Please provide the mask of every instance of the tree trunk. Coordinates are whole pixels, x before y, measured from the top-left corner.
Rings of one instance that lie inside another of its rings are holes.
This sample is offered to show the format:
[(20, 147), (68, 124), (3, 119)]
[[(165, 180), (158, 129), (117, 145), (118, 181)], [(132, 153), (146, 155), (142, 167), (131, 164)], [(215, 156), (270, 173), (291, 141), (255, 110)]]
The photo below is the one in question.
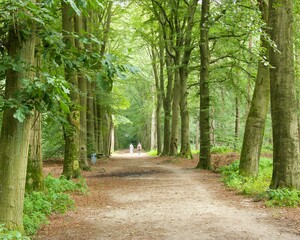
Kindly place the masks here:
[(42, 153), (41, 132), (42, 132), (41, 127), (41, 117), (40, 113), (36, 110), (35, 109), (33, 121), (33, 126), (31, 126), (30, 135), (29, 151), (28, 156), (28, 161), (26, 179), (26, 191), (43, 191), (44, 189), (44, 181), (43, 166)]
[(166, 95), (165, 93), (163, 98), (164, 118), (164, 134), (163, 151), (161, 155), (169, 155), (170, 151), (171, 133), (171, 111), (172, 97), (173, 79), (173, 75), (171, 67), (172, 65), (172, 59), (167, 53), (166, 58), (167, 78), (168, 83), (167, 84)]
[[(23, 212), (25, 185), (30, 133), (31, 120), (31, 116), (26, 116), (24, 122), (19, 122), (14, 116), (16, 109), (6, 108), (3, 113), (0, 141), (1, 145), (0, 150), (0, 184), (1, 188), (0, 201), (0, 223), (4, 223), (6, 228), (23, 232)], [(32, 35), (21, 42), (16, 28), (10, 30), (8, 34), (8, 45), (7, 43), (8, 56), (17, 62), (21, 61), (30, 66), (34, 66), (35, 32), (35, 27), (31, 26)], [(5, 99), (13, 98), (16, 96), (22, 87), (22, 79), (33, 79), (34, 75), (34, 72), (30, 70), (15, 71), (12, 69), (6, 69)]]
[[(253, 177), (257, 176), (259, 169), (259, 162), (265, 126), (266, 119), (269, 105), (270, 97), (270, 73), (269, 66), (266, 65), (266, 61), (268, 61), (269, 57), (269, 44), (263, 36), (261, 36), (261, 60), (258, 64), (258, 69), (254, 91), (249, 112), (246, 123), (244, 136), (240, 160), (239, 171), (240, 175), (248, 177), (253, 176)], [(267, 3), (265, 1), (259, 0), (260, 8), (262, 15), (262, 19), (268, 24), (268, 11), (269, 11)]]
[(156, 91), (155, 86), (154, 84), (152, 88), (153, 102), (153, 106), (151, 118), (151, 142), (150, 149), (152, 150), (157, 149), (157, 124), (156, 109), (156, 105), (159, 103), (154, 103), (158, 101), (155, 101), (155, 93)]
[(292, 1), (286, 0), (270, 0), (270, 21), (271, 37), (278, 49), (270, 51), (270, 63), (272, 67), (270, 70), (270, 78), (271, 82), (270, 86), (271, 94), (271, 109), (273, 136), (273, 173), (270, 188), (281, 188), (288, 187), (300, 189), (300, 165), (299, 144), (297, 118), (297, 101), (295, 87), (294, 67), (293, 44), (292, 28), (293, 14), (293, 5)]
[(240, 119), (239, 102), (239, 100), (237, 96), (235, 99), (235, 127), (234, 144), (234, 149), (236, 152), (238, 143), (239, 138), (240, 122), (239, 123)]
[(87, 125), (87, 154), (89, 154), (89, 155), (96, 152), (95, 132), (94, 121), (95, 121), (94, 108), (94, 96), (91, 84), (91, 82), (87, 81), (87, 109), (86, 113)]
[[(80, 165), (80, 168), (84, 170), (88, 170), (89, 168), (87, 158), (87, 119), (86, 115), (87, 113), (86, 109), (87, 103), (87, 82), (85, 78), (82, 73), (78, 72), (78, 85), (80, 93), (80, 124), (79, 135), (80, 157), (79, 161)], [(83, 20), (82, 16), (80, 16), (76, 15), (74, 19), (75, 25), (75, 31), (79, 36), (83, 30)], [(83, 43), (78, 40), (80, 39), (76, 39), (75, 43), (78, 50), (81, 53), (84, 48)]]
[[(41, 113), (36, 110), (35, 109), (33, 119), (33, 125), (31, 126), (30, 135), (29, 149), (28, 158), (27, 170), (26, 179), (26, 191), (44, 191), (44, 175), (43, 170), (42, 147), (42, 128), (41, 123), (42, 125), (42, 120)], [(36, 50), (39, 49), (42, 41), (38, 38), (36, 38), (35, 56), (36, 76), (38, 78), (40, 78), (41, 61), (41, 51)]]
[(180, 77), (180, 105), (181, 127), (181, 145), (180, 156), (187, 158), (192, 158), (190, 146), (189, 131), (189, 119), (188, 102), (187, 100), (188, 96), (187, 85), (189, 70), (188, 71), (189, 66), (190, 58), (193, 48), (192, 43), (192, 32), (194, 25), (194, 17), (198, 0), (192, 0), (188, 8), (188, 14), (189, 14), (187, 22), (186, 28), (180, 31), (185, 33), (184, 40), (183, 55), (179, 69)]
[[(175, 75), (173, 91), (172, 113), (172, 122), (171, 133), (170, 150), (169, 154), (170, 156), (174, 156), (177, 155), (178, 147), (178, 130), (179, 112), (180, 92), (180, 78), (178, 69), (175, 70)], [(177, 54), (177, 61), (175, 61), (175, 65), (178, 66), (179, 66), (179, 60), (180, 58)]]
[[(79, 101), (79, 97), (77, 92), (78, 84), (78, 79), (74, 69), (73, 69), (65, 65), (65, 78), (71, 85), (70, 93), (70, 97), (72, 104), (70, 107), (70, 112), (67, 117), (67, 119), (69, 126), (65, 128), (65, 134), (64, 132), (65, 140), (65, 152), (63, 168), (63, 175), (68, 179), (75, 178), (80, 175), (79, 158), (80, 158), (79, 151), (79, 132), (80, 118), (80, 114), (78, 110)], [(74, 39), (71, 34), (74, 30), (73, 16), (74, 14), (72, 7), (69, 4), (62, 0), (62, 25), (63, 35), (66, 46), (70, 48), (75, 46)]]
[(207, 169), (211, 169), (210, 140), (210, 118), (209, 114), (210, 110), (209, 102), (209, 64), (210, 60), (209, 43), (208, 34), (209, 36), (209, 26), (210, 4), (210, 0), (202, 0), (202, 7), (200, 27), (200, 51), (201, 59), (200, 82), (200, 148), (199, 161), (196, 168)]

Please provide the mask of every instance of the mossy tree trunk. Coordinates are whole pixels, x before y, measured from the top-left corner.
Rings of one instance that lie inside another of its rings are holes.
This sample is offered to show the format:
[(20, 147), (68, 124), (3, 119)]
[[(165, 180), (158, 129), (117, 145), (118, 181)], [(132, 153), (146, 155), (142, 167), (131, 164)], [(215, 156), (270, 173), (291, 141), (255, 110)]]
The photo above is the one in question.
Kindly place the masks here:
[(192, 32), (194, 25), (194, 16), (197, 8), (198, 0), (193, 0), (189, 3), (188, 10), (187, 25), (182, 29), (180, 35), (184, 34), (184, 39), (183, 54), (180, 65), (179, 69), (180, 77), (180, 105), (181, 127), (181, 143), (180, 156), (188, 158), (192, 158), (189, 135), (189, 121), (188, 98), (188, 93), (187, 86), (189, 71), (189, 65), (191, 54), (193, 49), (192, 42)]
[(29, 146), (28, 161), (26, 179), (26, 191), (43, 191), (44, 189), (44, 179), (43, 166), (42, 151), (41, 132), (42, 134), (41, 125), (42, 121), (41, 120), (41, 115), (36, 109), (34, 113), (31, 129), (30, 132), (30, 141)]
[[(64, 128), (65, 144), (65, 149), (63, 169), (63, 175), (68, 179), (75, 178), (80, 175), (79, 158), (80, 158), (79, 151), (79, 135), (80, 117), (80, 113), (78, 109), (79, 103), (79, 98), (77, 90), (78, 88), (78, 79), (75, 70), (70, 66), (65, 65), (65, 79), (69, 82), (71, 86), (70, 93), (71, 104), (70, 108), (70, 112), (67, 116), (68, 126)], [(74, 12), (72, 8), (69, 3), (62, 1), (62, 26), (64, 41), (67, 48), (72, 49), (75, 47), (74, 37), (72, 36), (72, 32), (74, 32)]]
[[(253, 177), (257, 176), (259, 169), (259, 161), (263, 139), (266, 119), (269, 106), (270, 98), (270, 71), (267, 62), (269, 58), (269, 44), (262, 34), (260, 41), (261, 41), (261, 59), (258, 64), (258, 68), (255, 86), (250, 108), (246, 123), (244, 136), (240, 160), (239, 171), (240, 175), (248, 177), (253, 176)], [(268, 15), (269, 7), (267, 3), (262, 0), (258, 1), (260, 8), (262, 18), (267, 25), (268, 22)], [(267, 29), (262, 29), (265, 31)]]
[(300, 189), (300, 163), (299, 142), (297, 116), (298, 111), (297, 104), (297, 100), (295, 87), (294, 64), (293, 39), (292, 29), (293, 17), (293, 5), (292, 1), (286, 0), (269, 0), (269, 8), (270, 14), (269, 19), (269, 26), (271, 30), (271, 38), (274, 42), (277, 48), (270, 50), (270, 63), (272, 67), (270, 70), (270, 80), (271, 108), (273, 139), (273, 173), (270, 188), (281, 188), (288, 187)]
[(200, 53), (201, 57), (200, 81), (200, 146), (199, 161), (196, 168), (206, 169), (211, 169), (210, 136), (210, 104), (209, 81), (209, 64), (210, 60), (209, 43), (209, 26), (210, 4), (210, 0), (202, 0), (202, 7), (200, 27)]
[[(30, 136), (29, 148), (28, 159), (26, 179), (26, 191), (44, 191), (44, 175), (43, 170), (42, 147), (42, 137), (41, 139), (42, 131), (42, 117), (39, 111), (35, 110), (34, 112), (32, 126), (31, 125)], [(37, 51), (40, 49), (41, 41), (37, 36), (36, 38), (35, 61), (36, 70), (35, 73), (36, 77), (39, 78), (41, 77), (40, 73), (41, 65), (41, 51)]]
[[(31, 122), (31, 116), (26, 116), (23, 122), (18, 121), (14, 116), (16, 109), (6, 108), (3, 113), (0, 141), (1, 145), (0, 150), (0, 209), (0, 223), (4, 223), (6, 228), (23, 232), (23, 211), (26, 175)], [(21, 40), (19, 36), (21, 29), (16, 26), (9, 30), (6, 47), (8, 55), (16, 62), (23, 62), (23, 71), (16, 71), (11, 68), (6, 70), (5, 99), (15, 98), (22, 87), (22, 79), (33, 79), (35, 73), (27, 66), (34, 66), (35, 32), (35, 28), (33, 24), (28, 23), (30, 27), (31, 34)]]

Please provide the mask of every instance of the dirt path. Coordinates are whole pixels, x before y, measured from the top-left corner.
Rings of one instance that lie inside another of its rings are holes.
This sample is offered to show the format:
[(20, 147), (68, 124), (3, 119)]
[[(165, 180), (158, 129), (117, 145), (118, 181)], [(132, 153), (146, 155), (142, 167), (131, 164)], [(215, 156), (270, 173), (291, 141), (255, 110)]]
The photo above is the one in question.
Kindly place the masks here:
[[(45, 226), (37, 235), (35, 239), (70, 239), (74, 240), (93, 239), (152, 239), (277, 239), (300, 239), (300, 234), (290, 222), (282, 220), (280, 210), (268, 210), (260, 208), (258, 204), (244, 198), (226, 190), (218, 180), (218, 175), (214, 173), (183, 168), (170, 163), (160, 158), (150, 158), (145, 155), (115, 154), (109, 162), (98, 163), (91, 172), (85, 174), (90, 190), (89, 194), (85, 196), (75, 196), (77, 209), (64, 215), (52, 216), (50, 225)], [(273, 218), (277, 213), (279, 221)]]

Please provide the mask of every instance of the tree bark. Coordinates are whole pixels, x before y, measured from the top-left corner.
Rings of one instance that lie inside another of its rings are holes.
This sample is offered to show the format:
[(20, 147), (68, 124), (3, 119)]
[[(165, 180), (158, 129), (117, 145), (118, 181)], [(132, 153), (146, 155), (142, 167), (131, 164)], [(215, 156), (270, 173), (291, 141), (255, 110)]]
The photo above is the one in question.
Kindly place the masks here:
[(297, 118), (297, 101), (295, 87), (294, 64), (292, 27), (293, 15), (293, 5), (292, 1), (286, 0), (270, 0), (270, 17), (269, 21), (271, 30), (271, 38), (278, 48), (270, 50), (270, 63), (272, 67), (270, 70), (270, 78), (271, 82), (270, 86), (271, 94), (271, 109), (273, 136), (273, 173), (270, 188), (282, 188), (287, 187), (300, 189), (300, 165), (299, 144)]
[(200, 148), (199, 161), (196, 168), (206, 169), (210, 169), (211, 167), (210, 139), (210, 113), (209, 77), (209, 64), (210, 60), (209, 43), (209, 38), (208, 40), (209, 32), (209, 21), (208, 23), (210, 12), (210, 0), (202, 0), (202, 7), (200, 27), (200, 52), (201, 58), (200, 81), (200, 142)]
[[(24, 231), (23, 226), (23, 212), (25, 185), (28, 154), (30, 133), (31, 120), (31, 116), (26, 116), (24, 122), (19, 122), (14, 116), (16, 109), (6, 108), (3, 113), (0, 141), (1, 145), (0, 150), (0, 184), (1, 188), (0, 201), (0, 223), (4, 223), (6, 228), (12, 230)], [(34, 66), (35, 32), (35, 27), (33, 24), (31, 27), (32, 34), (26, 39), (20, 40), (17, 28), (10, 29), (8, 36), (7, 52), (10, 57), (17, 62), (20, 61), (30, 66)], [(35, 72), (29, 69), (24, 69), (21, 71), (15, 71), (12, 69), (7, 69), (6, 72), (5, 95), (5, 99), (14, 98), (22, 88), (22, 79), (33, 79)]]
[[(263, 36), (261, 36), (260, 41), (262, 51), (261, 52), (261, 59), (258, 64), (258, 68), (255, 86), (250, 108), (246, 123), (244, 136), (242, 148), (241, 153), (239, 169), (239, 174), (243, 176), (250, 177), (250, 176), (254, 177), (258, 175), (259, 167), (259, 162), (265, 127), (265, 123), (268, 111), (269, 103), (270, 99), (270, 72), (269, 67), (266, 63), (269, 58), (269, 44)], [(262, 18), (267, 25), (268, 22), (268, 8), (268, 4), (264, 1), (258, 0), (262, 17)], [(264, 28), (263, 31), (267, 31)]]
[(44, 177), (43, 168), (42, 151), (41, 132), (42, 134), (41, 125), (41, 117), (40, 113), (36, 110), (34, 111), (33, 126), (31, 126), (30, 135), (29, 151), (28, 156), (28, 161), (26, 179), (26, 191), (43, 191), (44, 189)]
[[(80, 158), (79, 151), (79, 136), (80, 114), (78, 109), (79, 101), (79, 97), (77, 92), (78, 84), (78, 79), (74, 69), (70, 68), (72, 67), (65, 66), (65, 79), (69, 82), (71, 86), (70, 93), (70, 97), (72, 104), (70, 107), (70, 112), (67, 116), (67, 120), (69, 124), (65, 129), (64, 135), (65, 137), (65, 152), (63, 168), (63, 175), (68, 179), (75, 178), (80, 175), (79, 158)], [(74, 12), (70, 4), (66, 3), (62, 0), (62, 25), (63, 35), (66, 46), (70, 48), (75, 46), (74, 38), (71, 33), (74, 31), (74, 24), (73, 20)]]
[[(87, 159), (87, 119), (86, 114), (87, 114), (86, 110), (87, 102), (87, 81), (83, 75), (79, 70), (78, 72), (78, 85), (80, 93), (79, 97), (80, 101), (80, 123), (79, 134), (80, 158), (79, 162), (80, 164), (80, 168), (84, 170), (88, 170), (89, 168), (88, 162)], [(82, 16), (80, 16), (76, 15), (74, 19), (75, 25), (75, 32), (79, 35), (81, 34), (84, 29)], [(80, 53), (84, 48), (83, 43), (79, 41), (78, 37), (75, 42), (76, 47)]]
[[(176, 70), (175, 71), (174, 81), (173, 92), (172, 113), (172, 123), (171, 132), (170, 149), (169, 156), (173, 156), (177, 155), (178, 151), (178, 130), (179, 116), (179, 112), (180, 92), (180, 78), (178, 69)], [(179, 61), (180, 57), (178, 52), (177, 54), (175, 64), (177, 66), (179, 66)]]
[(168, 84), (167, 82), (166, 92), (163, 96), (163, 100), (164, 118), (164, 135), (163, 146), (163, 150), (161, 155), (169, 155), (170, 151), (171, 133), (171, 113), (172, 97), (173, 79), (173, 75), (171, 67), (172, 65), (172, 59), (167, 53), (166, 58), (167, 78)]

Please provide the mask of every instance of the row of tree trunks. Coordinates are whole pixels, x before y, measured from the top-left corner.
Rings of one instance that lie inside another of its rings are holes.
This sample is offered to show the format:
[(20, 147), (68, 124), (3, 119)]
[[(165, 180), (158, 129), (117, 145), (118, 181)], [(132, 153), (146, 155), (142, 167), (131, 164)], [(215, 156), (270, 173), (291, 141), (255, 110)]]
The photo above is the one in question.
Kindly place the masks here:
[[(180, 146), (180, 155), (184, 157), (191, 157), (191, 152), (189, 140), (189, 115), (187, 103), (188, 92), (187, 85), (189, 70), (189, 61), (193, 48), (191, 38), (192, 31), (194, 24), (194, 16), (197, 8), (198, 0), (187, 1), (183, 4), (178, 1), (172, 1), (165, 3), (171, 10), (164, 9), (163, 4), (156, 1), (152, 1), (153, 8), (153, 12), (160, 23), (161, 32), (160, 30), (159, 52), (158, 54), (161, 61), (165, 60), (165, 65), (167, 73), (167, 84), (166, 89), (164, 84), (156, 85), (157, 91), (162, 93), (157, 95), (157, 102), (159, 105), (161, 96), (163, 100), (164, 120), (164, 134), (162, 155), (169, 155), (173, 156), (178, 155), (178, 146)], [(177, 9), (184, 9), (184, 16)], [(159, 62), (161, 68), (164, 62)], [(162, 77), (160, 81), (162, 83), (165, 79)], [(165, 59), (163, 54), (165, 49)], [(181, 125), (178, 124), (181, 119)], [(160, 70), (161, 74), (164, 71)], [(179, 135), (180, 128), (180, 137)]]

